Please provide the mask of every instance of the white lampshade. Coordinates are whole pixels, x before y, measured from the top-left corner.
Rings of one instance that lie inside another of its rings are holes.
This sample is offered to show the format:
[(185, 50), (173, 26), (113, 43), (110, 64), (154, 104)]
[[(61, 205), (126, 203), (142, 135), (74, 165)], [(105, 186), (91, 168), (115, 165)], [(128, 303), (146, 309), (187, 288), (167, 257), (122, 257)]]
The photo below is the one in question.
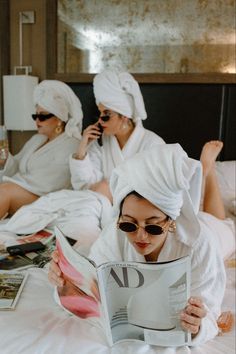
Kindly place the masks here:
[(21, 131), (30, 130), (36, 130), (36, 126), (31, 116), (35, 111), (35, 107), (33, 101), (33, 94), (34, 88), (38, 83), (38, 77), (31, 76), (27, 75), (7, 75), (3, 77), (3, 90), (4, 112), (4, 124), (8, 130), (17, 130)]

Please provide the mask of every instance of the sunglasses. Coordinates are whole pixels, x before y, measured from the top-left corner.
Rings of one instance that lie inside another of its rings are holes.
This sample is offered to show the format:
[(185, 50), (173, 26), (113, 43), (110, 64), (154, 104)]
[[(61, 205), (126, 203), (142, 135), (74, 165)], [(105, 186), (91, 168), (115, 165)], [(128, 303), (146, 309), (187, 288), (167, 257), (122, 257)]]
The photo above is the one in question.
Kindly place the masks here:
[(104, 122), (108, 122), (113, 115), (118, 114), (117, 112), (109, 111), (109, 115), (107, 110), (107, 114), (106, 111), (104, 111), (105, 115), (98, 117)]
[(47, 120), (55, 116), (54, 114), (50, 113), (48, 114), (32, 114), (33, 121), (34, 120), (36, 120), (38, 118), (40, 122), (46, 121)]
[(122, 221), (124, 222), (118, 222), (117, 227), (121, 230), (127, 233), (131, 233), (136, 232), (139, 228), (143, 228), (148, 234), (155, 236), (163, 234), (165, 232), (165, 228), (169, 220), (169, 217), (166, 223), (165, 223), (163, 227), (159, 225), (155, 224), (149, 224), (142, 227), (132, 222)]
[(110, 120), (111, 116), (109, 115), (106, 115), (98, 117), (104, 122), (106, 122)]

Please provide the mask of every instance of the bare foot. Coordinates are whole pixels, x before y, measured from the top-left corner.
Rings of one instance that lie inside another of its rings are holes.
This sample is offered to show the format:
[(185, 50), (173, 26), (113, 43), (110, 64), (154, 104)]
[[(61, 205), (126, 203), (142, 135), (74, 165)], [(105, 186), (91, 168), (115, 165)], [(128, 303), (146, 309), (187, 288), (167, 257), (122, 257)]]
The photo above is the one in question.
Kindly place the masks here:
[(200, 158), (203, 168), (203, 175), (206, 177), (209, 173), (214, 167), (216, 159), (222, 149), (223, 145), (223, 141), (213, 140), (208, 142), (203, 146)]

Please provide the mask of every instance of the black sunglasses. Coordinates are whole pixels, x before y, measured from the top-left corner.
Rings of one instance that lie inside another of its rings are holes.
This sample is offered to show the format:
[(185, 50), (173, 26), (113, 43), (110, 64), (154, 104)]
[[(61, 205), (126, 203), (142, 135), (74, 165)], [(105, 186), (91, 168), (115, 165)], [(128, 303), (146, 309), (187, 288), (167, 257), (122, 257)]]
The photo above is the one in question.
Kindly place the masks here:
[[(167, 225), (169, 218), (163, 227), (159, 226), (161, 225), (153, 224), (149, 224), (142, 227), (147, 233), (154, 236), (163, 234), (165, 231), (165, 226)], [(141, 226), (138, 225), (132, 222), (129, 222), (125, 221), (123, 222), (118, 222), (117, 227), (121, 230), (127, 233), (132, 233), (137, 231)]]
[(32, 114), (33, 121), (34, 120), (36, 120), (38, 118), (40, 122), (46, 121), (47, 120), (55, 116), (54, 114), (50, 113), (48, 114)]
[(106, 115), (98, 117), (104, 122), (106, 122), (110, 120), (111, 116), (109, 115)]

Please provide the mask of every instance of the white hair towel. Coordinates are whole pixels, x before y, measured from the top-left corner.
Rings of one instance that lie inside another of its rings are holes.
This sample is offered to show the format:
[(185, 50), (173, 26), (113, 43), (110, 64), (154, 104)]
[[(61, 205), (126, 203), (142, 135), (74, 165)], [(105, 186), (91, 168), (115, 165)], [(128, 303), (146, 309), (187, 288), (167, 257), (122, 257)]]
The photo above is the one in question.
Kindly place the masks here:
[(100, 103), (108, 108), (125, 116), (132, 119), (136, 122), (147, 119), (147, 115), (144, 104), (143, 98), (138, 82), (134, 79), (132, 75), (126, 72), (119, 72), (112, 70), (106, 70), (101, 73), (96, 75), (93, 82), (94, 89), (94, 93), (97, 105)]
[(51, 113), (55, 114), (58, 118), (67, 123), (65, 129), (65, 133), (69, 136), (79, 138), (81, 137), (83, 114), (80, 101), (71, 88), (66, 84), (60, 81), (56, 80), (44, 80), (35, 87), (34, 92), (34, 104), (42, 107)]
[(199, 210), (201, 193), (202, 177), (202, 168), (200, 162), (189, 158), (185, 152), (179, 144), (165, 144), (137, 154), (132, 158), (115, 169), (111, 175), (110, 185), (113, 196), (114, 212), (115, 216), (119, 215), (121, 201), (131, 192), (135, 191), (145, 198), (162, 211), (176, 221), (177, 230), (182, 240), (188, 244), (196, 241), (196, 237), (199, 233), (200, 228), (197, 216)]

